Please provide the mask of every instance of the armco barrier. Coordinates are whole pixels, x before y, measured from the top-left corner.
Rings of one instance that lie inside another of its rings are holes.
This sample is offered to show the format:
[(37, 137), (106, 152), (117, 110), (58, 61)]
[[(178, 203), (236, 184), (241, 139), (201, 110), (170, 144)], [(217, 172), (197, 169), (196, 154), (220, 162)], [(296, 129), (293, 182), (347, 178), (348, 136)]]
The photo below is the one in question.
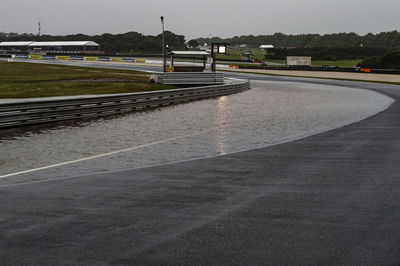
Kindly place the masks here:
[[(223, 73), (219, 72), (166, 72), (158, 75), (161, 75), (161, 80), (158, 81), (163, 84), (172, 85), (201, 85), (224, 84), (224, 77)], [(150, 78), (152, 78), (152, 74)]]
[(34, 100), (20, 102), (0, 104), (0, 128), (4, 128), (69, 120), (92, 117), (98, 117), (135, 111), (198, 100), (208, 98), (227, 95), (243, 91), (250, 89), (250, 82), (242, 80), (229, 80), (227, 84), (202, 87), (189, 88), (150, 92), (124, 94), (100, 96), (86, 96), (86, 97), (40, 101)]
[(29, 59), (38, 60), (39, 60), (43, 59), (42, 55), (29, 55)]
[(98, 61), (98, 57), (85, 57), (85, 61)]
[(57, 58), (55, 56), (51, 55), (43, 55), (42, 58), (44, 60), (54, 60)]
[(84, 60), (84, 57), (82, 56), (71, 56), (70, 55), (69, 60)]
[(56, 60), (68, 60), (71, 58), (68, 56), (56, 56)]
[(122, 62), (122, 58), (111, 58), (111, 62)]
[(27, 59), (30, 57), (27, 55), (16, 55), (15, 58), (20, 59)]
[(98, 61), (106, 62), (110, 62), (111, 59), (108, 57), (100, 57), (99, 56)]
[(123, 60), (122, 58), (123, 62), (129, 62), (134, 63), (135, 61), (135, 59), (133, 58), (123, 58)]

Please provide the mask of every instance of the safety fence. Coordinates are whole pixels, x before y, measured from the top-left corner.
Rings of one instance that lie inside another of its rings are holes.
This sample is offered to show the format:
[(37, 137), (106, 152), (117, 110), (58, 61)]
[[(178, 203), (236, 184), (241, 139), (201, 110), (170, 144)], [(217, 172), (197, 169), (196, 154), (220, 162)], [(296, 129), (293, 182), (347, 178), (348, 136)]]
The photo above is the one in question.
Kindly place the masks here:
[(92, 96), (45, 100), (26, 100), (19, 102), (13, 102), (0, 104), (0, 128), (6, 128), (29, 125), (62, 121), (104, 116), (144, 110), (154, 108), (208, 98), (227, 95), (243, 91), (250, 89), (250, 82), (242, 80), (227, 80), (225, 84), (219, 85), (160, 91), (99, 96)]

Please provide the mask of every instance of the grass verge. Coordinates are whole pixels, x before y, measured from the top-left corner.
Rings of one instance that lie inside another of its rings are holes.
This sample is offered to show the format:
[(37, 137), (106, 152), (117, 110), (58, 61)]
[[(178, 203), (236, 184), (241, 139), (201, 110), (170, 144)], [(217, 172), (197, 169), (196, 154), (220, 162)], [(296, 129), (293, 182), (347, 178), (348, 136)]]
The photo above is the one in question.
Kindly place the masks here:
[(149, 83), (148, 74), (143, 72), (126, 70), (104, 69), (59, 65), (47, 64), (38, 64), (0, 61), (0, 98), (27, 98), (82, 95), (101, 94), (126, 93), (171, 89), (175, 87), (159, 84), (153, 84)]

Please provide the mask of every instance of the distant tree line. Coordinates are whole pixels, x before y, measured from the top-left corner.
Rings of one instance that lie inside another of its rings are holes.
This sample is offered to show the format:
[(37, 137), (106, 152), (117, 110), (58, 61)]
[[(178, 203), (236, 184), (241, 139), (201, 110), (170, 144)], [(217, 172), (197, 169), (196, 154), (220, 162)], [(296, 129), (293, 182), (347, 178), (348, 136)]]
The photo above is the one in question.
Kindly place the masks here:
[[(272, 35), (246, 36), (236, 36), (232, 38), (223, 39), (218, 37), (210, 38), (200, 38), (189, 41), (189, 46), (194, 47), (205, 43), (220, 42), (226, 42), (235, 45), (245, 44), (256, 47), (262, 44), (271, 44), (280, 49), (275, 49), (275, 59), (283, 59), (290, 49), (290, 55), (309, 55), (314, 57), (314, 59), (324, 59), (328, 60), (332, 59), (363, 58), (374, 56), (380, 56), (394, 49), (400, 49), (400, 32), (396, 31), (374, 34), (370, 33), (362, 36), (355, 33), (341, 33), (320, 35), (318, 34), (311, 34), (289, 35), (278, 33)], [(121, 34), (114, 34), (106, 33), (94, 36), (79, 34), (62, 36), (44, 35), (39, 36), (31, 34), (8, 33), (0, 32), (0, 41), (80, 41), (84, 40), (93, 41), (100, 44), (103, 50), (108, 54), (127, 53), (161, 53), (161, 34), (156, 36), (146, 35), (136, 32), (129, 32)], [(186, 49), (185, 40), (185, 36), (166, 31), (166, 43), (171, 50), (182, 50)], [(343, 49), (351, 46), (351, 50)], [(351, 56), (346, 58), (346, 53)]]
[[(92, 36), (80, 34), (62, 36), (44, 35), (39, 36), (32, 34), (26, 34), (8, 33), (0, 32), (0, 41), (93, 41), (101, 45), (102, 49), (108, 54), (127, 53), (156, 53), (160, 54), (162, 50), (162, 34), (156, 36), (146, 35), (136, 32), (129, 32), (121, 34), (112, 34), (106, 33), (99, 35)], [(183, 35), (177, 35), (169, 31), (165, 31), (165, 42), (171, 49), (178, 50), (186, 49), (185, 38)]]
[(209, 38), (199, 38), (195, 39), (201, 46), (205, 43), (209, 44), (213, 42), (223, 42), (230, 43), (233, 45), (238, 45), (245, 44), (257, 47), (263, 44), (271, 44), (277, 47), (324, 47), (331, 46), (335, 47), (362, 46), (370, 46), (390, 48), (400, 48), (400, 32), (396, 31), (389, 32), (383, 32), (375, 34), (371, 33), (364, 35), (359, 35), (355, 33), (338, 33), (321, 35), (319, 34), (310, 34), (288, 35), (281, 33), (276, 33), (272, 35), (263, 35), (255, 36), (253, 35), (237, 36), (225, 39), (217, 37)]

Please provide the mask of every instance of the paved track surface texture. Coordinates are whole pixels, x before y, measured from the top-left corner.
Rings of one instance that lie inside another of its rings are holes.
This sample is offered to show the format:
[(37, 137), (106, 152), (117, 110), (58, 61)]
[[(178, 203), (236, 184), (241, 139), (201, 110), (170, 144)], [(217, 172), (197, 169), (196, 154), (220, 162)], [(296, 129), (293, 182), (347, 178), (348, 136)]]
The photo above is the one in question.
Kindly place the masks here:
[[(348, 126), (284, 144), (212, 158), (139, 169), (92, 175), (68, 179), (0, 187), (0, 262), (5, 265), (260, 265), (400, 265), (400, 104), (396, 101), (390, 108), (370, 118)], [(398, 100), (400, 96), (400, 86), (344, 82), (345, 86), (368, 87)], [(308, 80), (292, 79), (303, 83)], [(313, 81), (322, 83), (331, 81)]]

